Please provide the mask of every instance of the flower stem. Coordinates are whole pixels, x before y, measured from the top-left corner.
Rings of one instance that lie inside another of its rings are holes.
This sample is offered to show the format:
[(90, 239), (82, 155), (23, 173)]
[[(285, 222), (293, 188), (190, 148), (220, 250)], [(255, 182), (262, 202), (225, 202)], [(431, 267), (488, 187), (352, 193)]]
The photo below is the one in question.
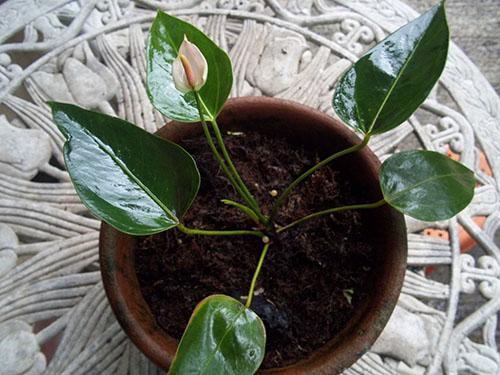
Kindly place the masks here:
[(230, 181), (230, 182), (239, 194), (244, 198), (244, 193), (236, 182), (234, 178), (227, 167), (225, 162), (216, 147), (214, 143), (208, 127), (205, 121), (203, 120), (201, 121), (204, 133), (210, 148), (220, 166)]
[(265, 237), (265, 234), (259, 231), (255, 230), (205, 230), (189, 228), (185, 226), (181, 223), (176, 226), (180, 231), (188, 235), (195, 235), (218, 236), (229, 236), (248, 235), (255, 236), (261, 238)]
[(203, 129), (206, 138), (209, 146), (216, 159), (232, 185), (238, 193), (252, 209), (254, 212), (253, 201), (248, 196), (245, 191), (240, 185), (231, 172), (223, 158), (217, 148), (213, 140), (205, 120), (202, 108), (202, 103), (200, 98), (198, 92), (195, 91), (194, 93), (199, 113), (200, 119)]
[(311, 219), (325, 215), (333, 213), (338, 212), (349, 210), (366, 209), (370, 209), (380, 207), (387, 202), (383, 199), (382, 200), (372, 203), (352, 205), (337, 207), (317, 212), (303, 217), (285, 226), (278, 229), (277, 232), (278, 233), (282, 232)]
[(312, 174), (317, 170), (326, 165), (332, 161), (342, 156), (358, 151), (366, 146), (371, 136), (368, 132), (363, 139), (361, 143), (358, 144), (346, 149), (333, 154), (312, 167), (301, 175), (288, 186), (282, 193), (278, 198), (273, 206), (271, 212), (270, 217), (272, 220), (275, 216), (278, 210), (284, 203), (286, 199), (296, 186), (301, 182)]
[[(266, 226), (270, 227), (269, 219), (261, 213), (259, 205), (245, 184), (233, 163), (225, 145), (224, 141), (216, 120), (214, 116), (210, 114), (210, 119), (209, 119), (215, 134), (217, 142), (222, 152), (222, 157), (216, 148), (208, 131), (204, 129), (209, 144), (218, 161), (234, 187), (258, 217), (260, 222)], [(194, 93), (198, 108), (202, 125), (205, 123), (202, 107), (208, 112), (209, 112), (200, 96), (198, 92), (194, 90)], [(222, 164), (221, 160), (226, 161)]]
[(241, 188), (244, 192), (248, 203), (263, 224), (268, 225), (270, 221), (261, 213), (260, 208), (257, 202), (249, 190), (239, 174), (234, 164), (231, 159), (226, 147), (221, 133), (215, 118), (209, 122), (211, 122), (218, 144), (227, 163), (235, 179)]
[(258, 277), (261, 271), (262, 266), (268, 250), (270, 243), (268, 243), (264, 245), (264, 246), (258, 262), (258, 264), (253, 276), (247, 298), (246, 304), (246, 308), (250, 308), (253, 298), (255, 288)]

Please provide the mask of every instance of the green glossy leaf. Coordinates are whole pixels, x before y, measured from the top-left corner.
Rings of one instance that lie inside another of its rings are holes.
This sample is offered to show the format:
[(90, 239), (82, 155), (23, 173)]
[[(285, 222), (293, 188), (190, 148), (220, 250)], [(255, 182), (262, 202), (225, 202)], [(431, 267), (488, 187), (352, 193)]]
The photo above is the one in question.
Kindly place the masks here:
[(265, 351), (266, 335), (264, 326), (261, 320), (255, 313), (233, 298), (223, 295), (214, 295), (208, 297), (198, 304), (192, 315), (189, 323), (179, 345), (178, 350), (169, 370), (169, 375), (204, 374), (250, 375), (255, 373), (263, 360)]
[(465, 208), (473, 198), (475, 183), (474, 173), (461, 164), (439, 153), (430, 151), (410, 151), (394, 154), (383, 163), (380, 172), (380, 183), (384, 198), (388, 203), (403, 213), (424, 221), (433, 221), (449, 219)]
[(408, 119), (427, 97), (439, 78), (445, 65), (449, 41), (449, 33), (444, 6), (440, 4), (432, 8), (418, 18), (399, 29), (369, 51), (344, 73), (337, 86), (333, 100), (333, 106), (337, 114), (346, 124), (363, 133), (383, 133), (396, 127)]
[(150, 32), (147, 55), (147, 84), (148, 94), (152, 103), (161, 113), (170, 118), (183, 122), (196, 122), (200, 120), (195, 98), (192, 92), (184, 94), (177, 90), (174, 85), (172, 75), (172, 64), (178, 54), (178, 50), (185, 36), (201, 50), (208, 64), (208, 73), (206, 82), (199, 92), (208, 112), (207, 114), (215, 118), (222, 108), (230, 93), (233, 78), (231, 62), (227, 54), (214, 43), (201, 31), (189, 23), (159, 11), (152, 25)]
[(65, 163), (76, 190), (83, 202), (93, 214), (105, 221), (119, 230), (134, 235), (144, 235), (159, 232), (176, 226), (180, 217), (187, 211), (198, 191), (200, 180), (199, 172), (193, 159), (186, 151), (179, 146), (149, 133), (123, 120), (95, 112), (86, 110), (74, 105), (51, 102), (54, 121), (67, 139), (64, 148)]

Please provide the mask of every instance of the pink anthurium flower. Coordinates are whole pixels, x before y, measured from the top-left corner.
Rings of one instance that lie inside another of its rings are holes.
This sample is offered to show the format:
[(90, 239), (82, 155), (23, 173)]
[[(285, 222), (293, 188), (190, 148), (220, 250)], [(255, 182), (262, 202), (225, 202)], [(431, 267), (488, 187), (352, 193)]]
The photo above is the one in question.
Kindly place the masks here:
[(197, 46), (189, 41), (185, 35), (184, 40), (180, 46), (178, 56), (173, 62), (172, 71), (173, 78), (176, 89), (184, 93), (200, 90), (206, 82), (207, 78), (208, 68), (207, 61)]

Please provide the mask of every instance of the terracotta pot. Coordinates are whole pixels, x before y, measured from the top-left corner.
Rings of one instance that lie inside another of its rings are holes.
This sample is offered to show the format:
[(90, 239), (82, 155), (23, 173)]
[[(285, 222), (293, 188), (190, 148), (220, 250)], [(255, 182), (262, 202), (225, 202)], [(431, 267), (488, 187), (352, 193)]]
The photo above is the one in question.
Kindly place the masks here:
[[(368, 213), (373, 221), (373, 228), (369, 234), (377, 257), (377, 268), (374, 272), (374, 281), (365, 287), (371, 288), (370, 298), (360, 307), (342, 332), (306, 359), (286, 368), (264, 370), (260, 373), (307, 374), (330, 374), (339, 373), (352, 364), (368, 350), (383, 329), (395, 306), (402, 286), (406, 266), (407, 244), (405, 223), (402, 215), (386, 205)], [(134, 265), (134, 237), (121, 233), (103, 222), (100, 239), (100, 265), (105, 289), (115, 315), (126, 333), (141, 351), (162, 368), (167, 369), (176, 351), (177, 342), (158, 326), (140, 291)], [(256, 131), (269, 134), (279, 134), (289, 138), (293, 142), (299, 142), (314, 147), (326, 156), (337, 150), (346, 148), (360, 142), (359, 138), (344, 125), (319, 111), (291, 102), (261, 97), (247, 97), (229, 100), (219, 118), (219, 124), (223, 130), (244, 131)], [(381, 199), (378, 181), (378, 171), (380, 164), (377, 157), (366, 148), (360, 152), (337, 160), (334, 163), (344, 163), (354, 183), (362, 185), (367, 203)], [(180, 124), (173, 122), (158, 131), (159, 136), (175, 141), (203, 134), (199, 124)]]

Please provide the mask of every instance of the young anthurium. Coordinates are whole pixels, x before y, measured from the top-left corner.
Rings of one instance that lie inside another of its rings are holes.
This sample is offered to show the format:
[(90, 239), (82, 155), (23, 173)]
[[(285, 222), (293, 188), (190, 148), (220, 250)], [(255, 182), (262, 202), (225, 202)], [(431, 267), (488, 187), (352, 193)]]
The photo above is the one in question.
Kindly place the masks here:
[(207, 80), (208, 66), (205, 58), (197, 46), (189, 41), (185, 35), (184, 39), (179, 49), (179, 53), (172, 65), (172, 76), (176, 88), (183, 93), (186, 93), (192, 91), (198, 91), (203, 87)]
[[(344, 150), (339, 150), (305, 172), (289, 185), (277, 199), (270, 215), (266, 216), (240, 176), (230, 156), (217, 123), (217, 117), (229, 95), (232, 85), (232, 67), (228, 55), (200, 30), (186, 22), (159, 11), (150, 30), (147, 57), (147, 84), (148, 94), (155, 108), (171, 119), (184, 122), (201, 122), (208, 143), (222, 170), (245, 204), (225, 198), (222, 202), (243, 212), (259, 226), (245, 230), (212, 230), (187, 228), (181, 221), (199, 190), (200, 176), (194, 159), (180, 146), (148, 133), (123, 120), (62, 103), (51, 103), (54, 121), (66, 138), (64, 149), (65, 163), (79, 196), (90, 211), (119, 230), (133, 235), (145, 235), (176, 228), (188, 235), (248, 235), (260, 237), (263, 247), (250, 286), (245, 305), (231, 297), (220, 295), (209, 296), (196, 307), (185, 331), (170, 369), (170, 374), (255, 374), (265, 356), (266, 334), (263, 322), (251, 309), (255, 287), (267, 253), (280, 233), (316, 217), (346, 210), (377, 208), (387, 203), (405, 214), (427, 221), (448, 219), (466, 207), (473, 197), (475, 181), (473, 173), (464, 166), (436, 152), (422, 151), (401, 152), (385, 160), (380, 172), (380, 185), (383, 196), (379, 201), (332, 208), (310, 214), (283, 226), (277, 224), (273, 218), (294, 187), (317, 170), (339, 157), (358, 151), (367, 145), (371, 135), (389, 131), (405, 121), (425, 99), (436, 83), (446, 62), (449, 38), (443, 2), (401, 28), (369, 51), (343, 75), (337, 87), (333, 100), (334, 110), (345, 123), (365, 135), (360, 143)], [(350, 304), (353, 290), (345, 289), (344, 294)], [(278, 196), (273, 189), (271, 197)]]

